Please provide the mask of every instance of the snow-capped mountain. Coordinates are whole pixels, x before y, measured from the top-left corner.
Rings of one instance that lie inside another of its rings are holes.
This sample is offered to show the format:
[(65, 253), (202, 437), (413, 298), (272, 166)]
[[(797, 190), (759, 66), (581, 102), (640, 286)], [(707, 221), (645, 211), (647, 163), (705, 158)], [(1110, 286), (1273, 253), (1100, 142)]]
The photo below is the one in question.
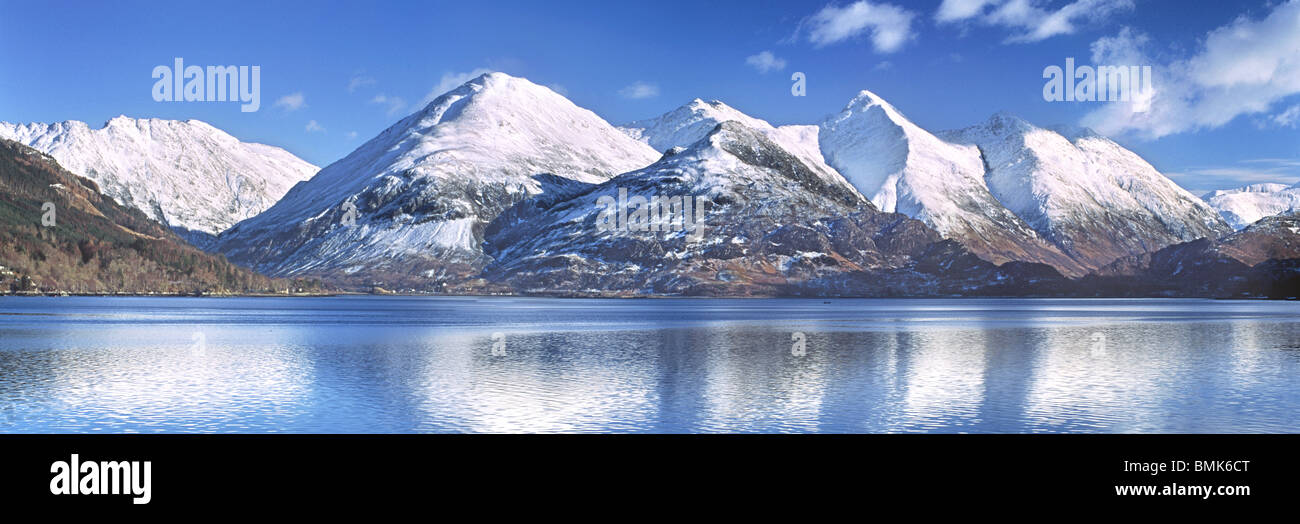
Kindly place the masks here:
[(704, 138), (723, 122), (734, 121), (762, 134), (798, 159), (821, 178), (831, 184), (843, 187), (851, 191), (857, 191), (847, 180), (824, 160), (819, 143), (819, 127), (814, 125), (789, 125), (776, 127), (765, 121), (745, 114), (717, 100), (705, 101), (698, 98), (659, 117), (633, 122), (620, 127), (628, 135), (646, 143), (660, 152), (665, 152), (674, 147), (687, 147)]
[[(969, 254), (918, 221), (893, 213), (881, 213), (858, 192), (827, 180), (771, 139), (769, 126), (732, 117), (686, 148), (673, 147), (657, 163), (599, 184), (571, 184), (563, 190), (522, 203), (501, 215), (486, 231), (487, 251), (496, 261), (483, 273), (490, 280), (507, 283), (517, 291), (549, 293), (653, 293), (710, 295), (932, 293), (962, 285), (973, 274), (981, 285), (1007, 282), (1018, 267), (1000, 269)], [(667, 198), (704, 199), (693, 226), (667, 227), (675, 222), (661, 218), (659, 231), (608, 223), (623, 212), (634, 216), (637, 205), (611, 209), (610, 203), (632, 202), (637, 196), (653, 201)]]
[(489, 72), (441, 96), (421, 110), (405, 118), (294, 189), (265, 212), (222, 233), (215, 247), (233, 260), (272, 275), (351, 275), (381, 281), (431, 282), (473, 275), (485, 262), (481, 248), (483, 227), (504, 209), (566, 181), (600, 183), (617, 174), (649, 165), (661, 156), (650, 147), (627, 136), (590, 111), (577, 106), (559, 94), (521, 78)]
[(48, 154), (69, 170), (95, 182), (103, 193), (121, 204), (139, 209), (149, 217), (173, 228), (191, 240), (219, 233), (237, 222), (256, 215), (271, 206), (295, 184), (311, 177), (319, 168), (278, 147), (244, 142), (206, 123), (196, 120), (179, 121), (155, 119), (136, 119), (120, 116), (109, 120), (102, 128), (94, 129), (79, 121), (22, 124), (0, 123), (0, 137), (17, 141)]
[(1300, 210), (1300, 184), (1293, 186), (1266, 183), (1246, 186), (1241, 188), (1225, 190), (1217, 190), (1203, 196), (1204, 200), (1211, 206), (1234, 228), (1239, 230), (1263, 218), (1294, 211)]
[(1047, 263), (1070, 275), (1078, 276), (1085, 272), (1085, 268), (1042, 239), (1033, 228), (1001, 203), (987, 185), (985, 165), (977, 146), (950, 143), (937, 137), (908, 120), (899, 110), (869, 91), (861, 91), (842, 111), (829, 117), (820, 125), (820, 148), (825, 160), (883, 211), (901, 213), (923, 221), (945, 236), (959, 241), (977, 254), (995, 263), (1015, 260)]
[(1070, 136), (1035, 126), (1007, 114), (997, 114), (983, 124), (941, 134), (947, 140), (977, 147), (987, 168), (984, 178), (994, 197), (1065, 253), (1087, 267), (1096, 268), (1125, 256), (1155, 251), (1169, 245), (1204, 238), (1215, 239), (1232, 231), (1211, 207), (1161, 174), (1141, 157), (1110, 140), (1087, 131), (1070, 132)]

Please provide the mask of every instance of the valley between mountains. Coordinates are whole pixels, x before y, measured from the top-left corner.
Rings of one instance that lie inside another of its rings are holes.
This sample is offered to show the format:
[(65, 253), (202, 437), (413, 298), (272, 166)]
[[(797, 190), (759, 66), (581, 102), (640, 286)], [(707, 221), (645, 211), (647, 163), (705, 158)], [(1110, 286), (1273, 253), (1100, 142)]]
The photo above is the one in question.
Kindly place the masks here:
[[(964, 129), (931, 132), (915, 124), (900, 109), (865, 89), (819, 123), (776, 126), (717, 101), (694, 100), (661, 116), (615, 126), (550, 89), (503, 73), (488, 73), (456, 87), (321, 170), (277, 147), (244, 142), (203, 122), (114, 118), (97, 130), (81, 122), (0, 124), (4, 200), (0, 200), (0, 292), (258, 292), (323, 288), (367, 292), (589, 296), (1120, 296), (1296, 297), (1300, 292), (1300, 188), (1271, 183), (1213, 192), (1202, 199), (1182, 189), (1135, 153), (1089, 130), (1041, 127), (1002, 112)], [(76, 236), (42, 226), (41, 202), (55, 199), (78, 210)], [(141, 257), (177, 273), (164, 280), (126, 276)], [(703, 203), (682, 216), (682, 199)], [(618, 211), (597, 203), (620, 202)]]

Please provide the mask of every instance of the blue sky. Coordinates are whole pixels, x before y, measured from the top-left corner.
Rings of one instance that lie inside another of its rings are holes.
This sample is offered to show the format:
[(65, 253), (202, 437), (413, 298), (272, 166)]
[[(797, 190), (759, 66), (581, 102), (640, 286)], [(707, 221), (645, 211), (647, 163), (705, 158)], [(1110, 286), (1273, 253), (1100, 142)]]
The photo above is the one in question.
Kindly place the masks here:
[[(694, 98), (717, 99), (775, 124), (814, 123), (842, 107), (859, 89), (870, 89), (893, 103), (919, 125), (935, 131), (974, 124), (1003, 109), (1041, 125), (1087, 123), (1129, 146), (1193, 192), (1265, 181), (1300, 182), (1300, 61), (1295, 51), (1300, 33), (1300, 6), (1296, 1), (1060, 0), (872, 0), (857, 2), (558, 2), (20, 2), (4, 0), (0, 17), (0, 120), (15, 122), (83, 120), (96, 127), (115, 115), (204, 120), (243, 139), (281, 146), (318, 165), (328, 165), (413, 110), (438, 89), (479, 70), (498, 70), (551, 86), (615, 124), (661, 114)], [(1157, 97), (1150, 110), (1135, 121), (1120, 103), (1047, 102), (1042, 98), (1044, 67), (1063, 64), (1067, 56), (1085, 65), (1099, 58), (1126, 65), (1154, 65)], [(238, 103), (153, 101), (151, 70), (182, 56), (187, 65), (260, 65), (261, 109), (241, 113)], [(791, 97), (791, 73), (807, 75), (807, 97)]]

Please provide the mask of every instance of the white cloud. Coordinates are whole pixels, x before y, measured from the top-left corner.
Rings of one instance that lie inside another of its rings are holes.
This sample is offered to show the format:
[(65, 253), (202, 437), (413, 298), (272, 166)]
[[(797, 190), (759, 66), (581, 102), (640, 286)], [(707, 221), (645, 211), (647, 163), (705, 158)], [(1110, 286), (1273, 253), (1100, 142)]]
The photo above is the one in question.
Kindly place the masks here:
[(306, 107), (305, 98), (302, 92), (298, 92), (281, 97), (274, 102), (274, 107), (278, 107), (282, 108), (286, 111), (295, 111), (300, 109)]
[(346, 139), (351, 140), (356, 139), (358, 135), (359, 134), (355, 131), (349, 131), (349, 132), (345, 134)]
[(659, 88), (653, 84), (638, 81), (620, 90), (619, 95), (625, 98), (634, 99), (639, 99), (652, 98), (658, 96), (659, 92)]
[(471, 71), (465, 72), (445, 72), (442, 76), (439, 81), (420, 102), (420, 106), (426, 106), (438, 97), (481, 75), (493, 72), (493, 70), (484, 68), (478, 68)]
[(566, 87), (560, 84), (556, 83), (551, 84), (547, 85), (548, 88), (563, 96), (568, 96), (568, 91)]
[(786, 67), (787, 63), (784, 59), (779, 58), (769, 51), (764, 51), (746, 58), (746, 63), (753, 67), (761, 73), (765, 73), (782, 70)]
[(362, 87), (372, 86), (376, 84), (376, 80), (371, 77), (359, 75), (354, 75), (349, 81), (347, 91), (351, 93)]
[(999, 0), (944, 0), (935, 15), (935, 20), (939, 22), (950, 22), (962, 20), (973, 17), (980, 14), (983, 10), (985, 6), (996, 4)]
[(1117, 12), (1134, 8), (1134, 0), (1076, 0), (1055, 10), (1044, 8), (1045, 0), (944, 0), (935, 14), (935, 20), (940, 23), (954, 23), (971, 20), (987, 25), (1003, 27), (1016, 30), (1015, 34), (1007, 38), (1007, 42), (1036, 42), (1055, 36), (1075, 33), (1079, 24), (1100, 21)]
[(318, 124), (317, 120), (310, 120), (306, 125), (305, 130), (310, 133), (313, 132), (324, 132), (325, 128)]
[(370, 104), (378, 104), (386, 106), (386, 114), (390, 116), (397, 114), (404, 109), (407, 105), (406, 101), (400, 97), (386, 95), (381, 93), (377, 95), (370, 100)]
[(806, 21), (810, 26), (808, 38), (810, 42), (819, 47), (840, 42), (870, 32), (870, 39), (875, 50), (881, 53), (891, 53), (899, 50), (908, 41), (916, 37), (911, 28), (911, 23), (915, 17), (915, 13), (890, 4), (874, 4), (865, 0), (861, 0), (843, 7), (826, 6)]
[[(1127, 103), (1108, 103), (1086, 115), (1081, 123), (1106, 134), (1130, 134), (1143, 138), (1153, 139), (1172, 134), (1219, 127), (1242, 115), (1259, 115), (1278, 110), (1274, 107), (1300, 91), (1300, 16), (1300, 0), (1291, 0), (1277, 6), (1261, 20), (1241, 17), (1208, 33), (1199, 49), (1191, 56), (1156, 65), (1142, 50), (1148, 40), (1130, 30), (1122, 31), (1120, 35), (1099, 40), (1093, 46), (1093, 63), (1113, 63), (1118, 60), (1130, 61), (1132, 65), (1153, 65), (1154, 75), (1149, 112), (1133, 113)], [(1285, 109), (1277, 115), (1279, 124), (1290, 120)]]
[(1274, 123), (1280, 126), (1287, 127), (1296, 127), (1297, 123), (1300, 123), (1300, 104), (1289, 107), (1285, 110), (1274, 115), (1271, 118)]

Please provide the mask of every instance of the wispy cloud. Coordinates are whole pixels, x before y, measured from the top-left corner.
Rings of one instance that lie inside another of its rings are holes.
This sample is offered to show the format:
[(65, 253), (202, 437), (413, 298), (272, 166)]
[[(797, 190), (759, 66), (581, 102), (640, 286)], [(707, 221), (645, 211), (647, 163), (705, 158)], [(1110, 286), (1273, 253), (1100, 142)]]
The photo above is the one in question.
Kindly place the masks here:
[(1272, 116), (1271, 118), (1274, 124), (1284, 127), (1296, 127), (1298, 122), (1300, 124), (1300, 104), (1290, 106), (1290, 107)]
[(972, 21), (991, 26), (1005, 27), (1015, 32), (1005, 40), (1010, 43), (1036, 42), (1055, 36), (1075, 33), (1081, 24), (1101, 22), (1116, 12), (1134, 9), (1134, 0), (1077, 0), (1053, 10), (1043, 6), (1049, 2), (1043, 0), (943, 0), (934, 16), (935, 20), (943, 25)]
[(639, 81), (623, 88), (619, 91), (619, 95), (625, 98), (632, 99), (643, 99), (656, 97), (659, 93), (659, 89), (657, 85)]
[(569, 92), (567, 88), (563, 85), (557, 83), (547, 84), (548, 88), (563, 96), (567, 96)]
[(1000, 0), (943, 0), (934, 17), (937, 22), (954, 22), (971, 18), (981, 15), (986, 6), (998, 4)]
[(370, 104), (377, 104), (385, 106), (387, 115), (391, 116), (399, 113), (408, 106), (406, 102), (402, 97), (391, 96), (383, 94), (378, 94), (370, 100)]
[(1291, 185), (1300, 182), (1300, 159), (1261, 158), (1243, 160), (1233, 165), (1211, 166), (1196, 166), (1165, 174), (1186, 189), (1196, 194), (1203, 194), (1214, 190), (1233, 189), (1253, 184), (1268, 183), (1275, 183)]
[(373, 86), (376, 84), (376, 80), (372, 77), (361, 75), (354, 75), (349, 81), (347, 88), (348, 93), (354, 93), (358, 88)]
[(302, 92), (297, 92), (292, 94), (283, 96), (275, 101), (274, 106), (289, 112), (295, 111), (306, 107), (305, 98)]
[(1093, 44), (1093, 62), (1101, 64), (1152, 64), (1154, 74), (1147, 112), (1134, 113), (1129, 103), (1108, 103), (1083, 117), (1082, 124), (1105, 134), (1130, 134), (1140, 138), (1153, 139), (1172, 134), (1220, 127), (1243, 115), (1269, 115), (1274, 125), (1292, 125), (1300, 114), (1300, 109), (1282, 108), (1290, 98), (1300, 94), (1300, 63), (1295, 50), (1300, 49), (1300, 1), (1291, 0), (1276, 6), (1260, 20), (1241, 16), (1232, 22), (1207, 33), (1190, 56), (1161, 63), (1151, 58), (1146, 49), (1152, 40), (1139, 32), (1127, 28), (1115, 36), (1102, 39)]
[(344, 135), (347, 140), (352, 140), (357, 138), (359, 134), (355, 131), (350, 131)]
[(319, 124), (316, 120), (310, 120), (305, 127), (305, 131), (309, 133), (318, 132), (325, 132), (325, 128)]
[(898, 51), (910, 40), (916, 36), (912, 29), (912, 23), (916, 15), (914, 12), (890, 4), (876, 3), (861, 0), (842, 7), (828, 5), (804, 22), (808, 25), (808, 40), (818, 47), (837, 43), (868, 33), (874, 49), (880, 53), (890, 53)]
[(767, 73), (773, 71), (779, 71), (785, 68), (787, 64), (785, 60), (777, 57), (771, 52), (766, 50), (746, 58), (746, 63), (753, 67), (761, 73)]
[(420, 106), (425, 106), (440, 96), (481, 75), (493, 72), (493, 70), (485, 68), (478, 68), (471, 71), (465, 72), (445, 72), (441, 77), (437, 83), (420, 102)]

